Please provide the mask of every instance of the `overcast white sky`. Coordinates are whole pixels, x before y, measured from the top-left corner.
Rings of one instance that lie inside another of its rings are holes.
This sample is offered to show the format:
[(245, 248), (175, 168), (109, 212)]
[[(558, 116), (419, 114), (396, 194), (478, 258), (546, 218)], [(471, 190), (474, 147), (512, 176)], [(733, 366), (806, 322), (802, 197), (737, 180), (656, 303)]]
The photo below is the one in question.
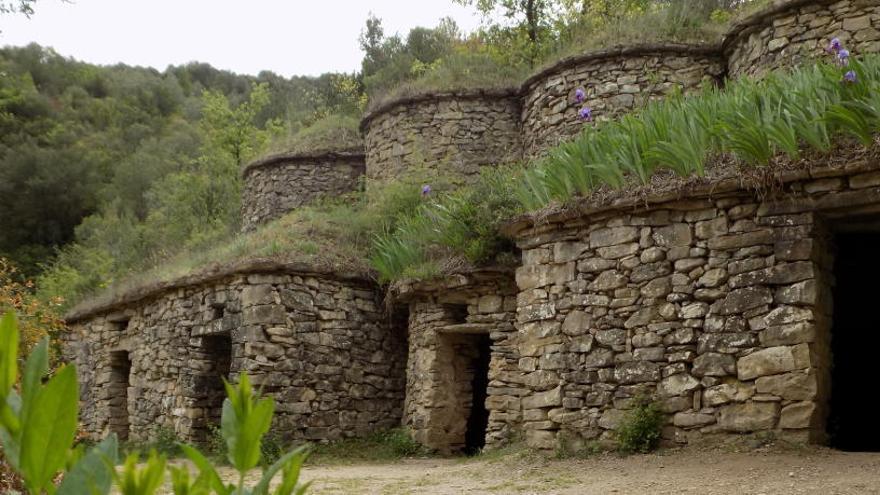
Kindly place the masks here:
[(199, 61), (239, 73), (257, 74), (260, 70), (270, 70), (282, 75), (315, 75), (329, 71), (350, 71), (358, 69), (362, 54), (356, 41), (370, 11), (382, 19), (386, 34), (403, 33), (416, 26), (435, 26), (441, 17), (451, 16), (465, 32), (479, 27), (480, 17), (472, 7), (463, 7), (448, 0), (75, 0), (67, 4), (57, 0), (40, 0), (35, 5), (36, 13), (29, 19), (21, 15), (0, 17), (0, 45), (24, 45), (34, 42), (55, 48), (60, 54), (93, 63), (110, 64), (121, 62), (131, 65), (151, 66), (162, 70), (168, 65)]

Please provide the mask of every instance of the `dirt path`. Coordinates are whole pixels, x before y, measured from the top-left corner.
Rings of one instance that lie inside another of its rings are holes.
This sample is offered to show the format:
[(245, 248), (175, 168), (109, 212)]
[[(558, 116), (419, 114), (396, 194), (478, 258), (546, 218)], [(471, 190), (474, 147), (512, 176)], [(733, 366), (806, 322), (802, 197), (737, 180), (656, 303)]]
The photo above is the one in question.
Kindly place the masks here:
[(472, 460), (452, 459), (408, 460), (390, 464), (338, 466), (310, 466), (305, 471), (305, 478), (315, 481), (311, 494), (379, 494), (386, 495), (423, 494), (437, 495), (470, 493), (479, 494), (694, 494), (706, 495), (727, 494), (823, 494), (880, 494), (880, 454), (850, 453), (822, 450), (806, 453), (740, 453), (681, 451), (621, 458), (612, 454), (600, 455), (583, 460), (553, 460), (530, 454), (509, 455), (501, 458)]

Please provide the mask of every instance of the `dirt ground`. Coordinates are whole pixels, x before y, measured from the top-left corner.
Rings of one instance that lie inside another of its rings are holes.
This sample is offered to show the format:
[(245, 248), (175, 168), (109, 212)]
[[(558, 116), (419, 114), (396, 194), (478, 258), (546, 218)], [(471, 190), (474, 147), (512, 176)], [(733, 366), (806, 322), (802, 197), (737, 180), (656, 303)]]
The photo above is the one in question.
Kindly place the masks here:
[(393, 495), (418, 494), (610, 494), (769, 494), (880, 494), (880, 453), (848, 453), (824, 449), (799, 452), (738, 452), (682, 450), (624, 457), (613, 454), (602, 454), (583, 459), (557, 460), (530, 453), (520, 453), (471, 459), (413, 459), (393, 463), (305, 467), (304, 478), (314, 481), (310, 494), (370, 494)]

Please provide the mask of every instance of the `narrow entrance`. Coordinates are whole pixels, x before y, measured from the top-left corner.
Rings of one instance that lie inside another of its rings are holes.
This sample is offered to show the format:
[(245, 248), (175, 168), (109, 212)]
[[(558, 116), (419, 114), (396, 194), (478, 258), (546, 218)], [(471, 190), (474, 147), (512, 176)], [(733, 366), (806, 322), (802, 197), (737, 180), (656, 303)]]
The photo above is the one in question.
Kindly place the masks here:
[(485, 445), (489, 414), (486, 404), (489, 380), (488, 375), (491, 356), (491, 338), (486, 334), (472, 336), (478, 353), (472, 360), (473, 372), (470, 414), (468, 418), (465, 439), (465, 454), (478, 454)]
[(210, 365), (205, 373), (200, 378), (203, 395), (202, 404), (205, 414), (205, 421), (204, 428), (206, 432), (210, 427), (219, 425), (225, 393), (223, 379), (229, 379), (232, 356), (232, 342), (229, 334), (217, 334), (203, 337), (202, 344), (202, 349), (205, 354), (205, 359)]
[(880, 279), (880, 263), (877, 258), (877, 247), (880, 243), (880, 233), (844, 233), (836, 236), (837, 251), (835, 257), (834, 319), (831, 335), (831, 345), (833, 358), (831, 392), (828, 428), (830, 446), (846, 451), (880, 451), (880, 429), (876, 428), (876, 410), (871, 387), (880, 373), (877, 368), (876, 350), (880, 345), (880, 313), (878, 309), (878, 296), (873, 284)]
[(109, 403), (109, 419), (108, 423), (110, 432), (115, 433), (120, 440), (128, 439), (130, 426), (128, 409), (129, 397), (130, 377), (132, 365), (128, 351), (112, 351), (110, 355), (110, 380), (108, 385)]

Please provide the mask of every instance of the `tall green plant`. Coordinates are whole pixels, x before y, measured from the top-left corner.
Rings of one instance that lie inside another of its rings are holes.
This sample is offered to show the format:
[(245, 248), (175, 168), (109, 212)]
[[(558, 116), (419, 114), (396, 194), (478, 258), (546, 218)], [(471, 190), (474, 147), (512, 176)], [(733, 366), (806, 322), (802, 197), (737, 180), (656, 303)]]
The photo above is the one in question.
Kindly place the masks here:
[[(5, 457), (13, 468), (20, 474), (29, 493), (67, 494), (108, 493), (110, 486), (110, 468), (98, 460), (109, 458), (115, 462), (117, 448), (116, 439), (112, 436), (86, 453), (73, 447), (77, 426), (78, 402), (78, 390), (75, 367), (64, 365), (49, 376), (48, 339), (43, 339), (28, 357), (20, 377), (18, 371), (17, 356), (19, 340), (18, 324), (14, 313), (8, 312), (0, 320), (0, 439)], [(60, 472), (70, 479), (56, 487), (53, 481)]]
[[(82, 445), (73, 447), (77, 424), (79, 390), (74, 365), (62, 366), (49, 376), (48, 340), (44, 339), (27, 358), (23, 372), (19, 377), (17, 361), (19, 331), (15, 314), (9, 311), (0, 320), (0, 439), (5, 457), (14, 470), (21, 475), (28, 493), (56, 495), (107, 495), (113, 484), (121, 495), (154, 495), (166, 479), (167, 458), (153, 450), (141, 465), (137, 453), (131, 453), (117, 471), (118, 448), (116, 436), (112, 435), (86, 452)], [(301, 447), (287, 453), (266, 469), (258, 482), (252, 486), (245, 486), (245, 474), (260, 463), (262, 442), (272, 420), (274, 405), (272, 398), (262, 398), (254, 391), (246, 374), (242, 373), (236, 385), (225, 382), (228, 398), (224, 401), (221, 419), (221, 434), (227, 445), (229, 460), (238, 473), (237, 484), (224, 483), (216, 469), (197, 448), (182, 444), (182, 449), (199, 471), (194, 477), (185, 466), (170, 467), (171, 483), (174, 495), (270, 495), (303, 495), (311, 483), (299, 483), (301, 468), (307, 456), (307, 447)], [(280, 472), (280, 483), (270, 491), (270, 484)], [(63, 478), (56, 487), (58, 475)]]

